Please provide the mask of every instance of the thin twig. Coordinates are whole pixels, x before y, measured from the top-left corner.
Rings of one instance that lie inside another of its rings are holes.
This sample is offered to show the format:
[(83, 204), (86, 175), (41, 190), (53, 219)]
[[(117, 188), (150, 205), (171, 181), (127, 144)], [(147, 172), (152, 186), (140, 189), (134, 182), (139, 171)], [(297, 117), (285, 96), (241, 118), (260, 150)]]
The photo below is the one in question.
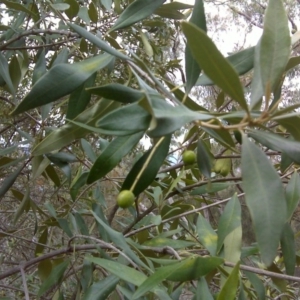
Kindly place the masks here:
[(68, 245), (69, 246), (74, 239), (78, 238), (82, 238), (92, 240), (100, 244), (100, 247), (104, 247), (103, 246), (108, 249), (114, 250), (115, 251), (120, 255), (124, 257), (134, 268), (139, 269), (140, 269), (126, 254), (111, 244), (97, 238), (91, 236), (81, 235), (75, 235), (69, 240)]
[(30, 300), (29, 295), (27, 284), (27, 283), (24, 270), (22, 263), (21, 262), (20, 266), (19, 266), (22, 278), (23, 285), (25, 297), (26, 300)]
[[(300, 277), (292, 276), (284, 274), (277, 273), (249, 266), (244, 265), (240, 265), (240, 269), (246, 271), (247, 271), (261, 275), (278, 278), (289, 281), (298, 282), (300, 282)], [(230, 267), (235, 267), (236, 264), (234, 263), (228, 262), (224, 262), (224, 265)]]

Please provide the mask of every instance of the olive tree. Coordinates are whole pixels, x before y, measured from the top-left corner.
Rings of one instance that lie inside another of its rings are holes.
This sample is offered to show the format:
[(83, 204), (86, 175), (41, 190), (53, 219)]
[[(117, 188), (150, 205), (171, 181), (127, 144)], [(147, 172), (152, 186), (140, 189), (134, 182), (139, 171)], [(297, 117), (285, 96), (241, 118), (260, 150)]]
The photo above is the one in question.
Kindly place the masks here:
[[(298, 291), (299, 278), (294, 275), (297, 268), (297, 228), (292, 221), (297, 214), (300, 189), (298, 167), (300, 163), (299, 100), (285, 101), (284, 80), (300, 62), (299, 56), (292, 56), (292, 46), (297, 42), (298, 31), (291, 39), (288, 18), (283, 1), (269, 0), (263, 11), (262, 35), (257, 45), (224, 56), (207, 33), (208, 16), (205, 12), (206, 2), (198, 0), (192, 5), (161, 0), (116, 0), (84, 1), (67, 0), (50, 2), (38, 1), (2, 1), (0, 60), (1, 108), (0, 197), (1, 296), (48, 299), (266, 299), (292, 299)], [(194, 96), (195, 86), (213, 86), (217, 94), (211, 101)]]

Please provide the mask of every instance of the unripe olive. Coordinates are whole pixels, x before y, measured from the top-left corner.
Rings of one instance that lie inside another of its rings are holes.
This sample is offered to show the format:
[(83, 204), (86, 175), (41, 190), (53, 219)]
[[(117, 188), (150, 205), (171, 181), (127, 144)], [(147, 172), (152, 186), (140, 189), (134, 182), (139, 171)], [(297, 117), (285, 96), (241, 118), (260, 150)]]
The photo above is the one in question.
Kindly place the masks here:
[(135, 195), (129, 190), (122, 190), (117, 197), (117, 202), (118, 206), (122, 208), (126, 208), (130, 207), (134, 203), (135, 197)]
[(183, 154), (182, 157), (184, 165), (190, 165), (196, 162), (196, 156), (195, 152), (190, 150), (186, 150)]

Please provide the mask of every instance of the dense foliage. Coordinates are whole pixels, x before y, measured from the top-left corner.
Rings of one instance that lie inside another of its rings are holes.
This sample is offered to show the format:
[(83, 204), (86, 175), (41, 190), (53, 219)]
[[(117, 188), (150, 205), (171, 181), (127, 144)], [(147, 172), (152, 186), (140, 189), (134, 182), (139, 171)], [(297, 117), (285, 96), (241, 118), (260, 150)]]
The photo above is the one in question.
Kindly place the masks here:
[(225, 58), (211, 37), (211, 32), (222, 20), (213, 18), (213, 9), (221, 5), (212, 1), (195, 0), (195, 5), (163, 0), (136, 0), (50, 1), (28, 0), (24, 1), (1, 1), (0, 74), (0, 145), (0, 260), (0, 299), (267, 299), (293, 299), (299, 291), (299, 277), (294, 276), (299, 261), (297, 216), (300, 193), (300, 126), (298, 94), (292, 80), (298, 77), (297, 43), (300, 35), (295, 22), (296, 9), (292, 9), (291, 1), (272, 0), (250, 4), (246, 1), (221, 4), (237, 29), (245, 23), (248, 31), (254, 26), (261, 28), (263, 34), (255, 46), (238, 49)]

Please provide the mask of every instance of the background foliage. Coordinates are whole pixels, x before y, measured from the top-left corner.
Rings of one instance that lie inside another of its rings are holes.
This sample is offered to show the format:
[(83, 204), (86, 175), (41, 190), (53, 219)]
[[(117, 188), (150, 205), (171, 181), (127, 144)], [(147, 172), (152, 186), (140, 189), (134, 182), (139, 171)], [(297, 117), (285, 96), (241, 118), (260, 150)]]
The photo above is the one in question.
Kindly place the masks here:
[[(297, 16), (299, 12), (295, 1), (255, 1), (221, 2), (195, 0), (194, 4), (160, 0), (39, 1), (1, 1), (0, 74), (0, 135), (0, 251), (0, 299), (290, 299), (297, 299), (298, 292), (299, 235), (298, 206), (300, 194), (300, 132), (298, 79), (299, 69)], [(115, 202), (121, 190), (130, 190), (135, 196), (135, 204), (123, 210)], [(187, 149), (196, 153), (196, 162), (182, 163), (182, 155)], [(238, 32), (234, 45), (228, 50), (230, 31)], [(261, 35), (257, 43), (253, 43), (253, 33)]]

